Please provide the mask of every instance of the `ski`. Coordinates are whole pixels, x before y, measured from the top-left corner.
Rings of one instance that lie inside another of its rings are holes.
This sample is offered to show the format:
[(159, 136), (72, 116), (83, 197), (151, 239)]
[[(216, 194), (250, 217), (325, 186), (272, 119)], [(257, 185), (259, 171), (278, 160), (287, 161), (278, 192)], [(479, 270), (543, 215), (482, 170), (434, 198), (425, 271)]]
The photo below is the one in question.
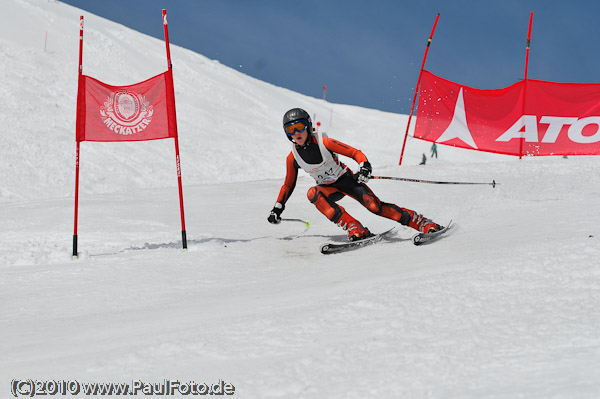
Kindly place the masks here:
[(440, 238), (444, 234), (446, 233), (451, 226), (453, 220), (450, 220), (446, 227), (432, 233), (419, 233), (413, 236), (412, 240), (414, 245), (418, 246), (424, 244), (432, 242)]
[(372, 236), (358, 241), (354, 241), (342, 243), (326, 243), (320, 246), (320, 251), (323, 254), (330, 254), (344, 252), (356, 249), (376, 243), (382, 240), (382, 238), (393, 230), (394, 230), (394, 227), (382, 233), (376, 234)]

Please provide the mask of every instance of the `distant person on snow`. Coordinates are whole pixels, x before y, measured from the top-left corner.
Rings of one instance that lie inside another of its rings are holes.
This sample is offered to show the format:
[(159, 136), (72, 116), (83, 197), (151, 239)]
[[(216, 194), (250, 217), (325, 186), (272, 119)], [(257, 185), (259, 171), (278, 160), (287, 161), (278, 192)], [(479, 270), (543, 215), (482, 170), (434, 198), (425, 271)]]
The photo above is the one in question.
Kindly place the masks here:
[[(394, 204), (382, 202), (365, 183), (371, 178), (372, 168), (365, 155), (360, 151), (345, 144), (314, 131), (310, 116), (304, 109), (295, 108), (286, 112), (283, 118), (283, 129), (289, 140), (293, 143), (292, 150), (286, 158), (287, 174), (275, 205), (267, 220), (274, 225), (280, 223), (285, 204), (295, 188), (299, 169), (301, 168), (315, 179), (318, 184), (309, 189), (307, 195), (309, 200), (326, 217), (348, 232), (349, 240), (354, 241), (372, 236), (369, 230), (346, 212), (344, 208), (336, 203), (346, 195), (354, 199), (374, 214), (393, 220), (421, 232), (434, 232), (442, 227), (412, 210), (401, 208)], [(355, 174), (339, 161), (336, 153), (353, 159), (359, 164), (360, 170)]]
[(431, 157), (432, 159), (435, 155), (435, 158), (438, 158), (437, 148), (437, 144), (435, 143), (433, 143), (431, 149)]

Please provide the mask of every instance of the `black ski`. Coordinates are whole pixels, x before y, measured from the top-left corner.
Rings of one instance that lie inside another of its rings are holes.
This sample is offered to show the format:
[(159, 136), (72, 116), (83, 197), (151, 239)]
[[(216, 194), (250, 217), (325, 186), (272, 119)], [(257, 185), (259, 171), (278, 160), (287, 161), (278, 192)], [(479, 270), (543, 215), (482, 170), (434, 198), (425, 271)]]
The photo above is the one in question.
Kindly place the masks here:
[(358, 241), (354, 241), (342, 243), (326, 243), (320, 246), (320, 250), (322, 254), (330, 254), (344, 252), (356, 249), (362, 247), (370, 245), (381, 241), (384, 236), (391, 232), (395, 228), (392, 228), (380, 234), (376, 234), (372, 236)]
[(419, 233), (412, 237), (413, 244), (417, 246), (420, 245), (432, 242), (440, 238), (444, 234), (446, 233), (451, 226), (453, 220), (450, 220), (446, 227), (432, 233)]

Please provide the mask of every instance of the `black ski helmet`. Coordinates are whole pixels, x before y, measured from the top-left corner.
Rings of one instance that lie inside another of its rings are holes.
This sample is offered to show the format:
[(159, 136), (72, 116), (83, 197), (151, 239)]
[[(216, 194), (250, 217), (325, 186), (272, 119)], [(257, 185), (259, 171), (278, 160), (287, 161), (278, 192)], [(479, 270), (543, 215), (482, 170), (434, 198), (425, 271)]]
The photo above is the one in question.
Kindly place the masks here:
[[(313, 133), (312, 121), (310, 115), (304, 109), (298, 108), (294, 108), (289, 110), (284, 114), (283, 119), (283, 124), (284, 126), (288, 123), (304, 119), (308, 121), (308, 130), (309, 134)], [(293, 141), (292, 137), (291, 137), (286, 134), (286, 137), (291, 141)]]

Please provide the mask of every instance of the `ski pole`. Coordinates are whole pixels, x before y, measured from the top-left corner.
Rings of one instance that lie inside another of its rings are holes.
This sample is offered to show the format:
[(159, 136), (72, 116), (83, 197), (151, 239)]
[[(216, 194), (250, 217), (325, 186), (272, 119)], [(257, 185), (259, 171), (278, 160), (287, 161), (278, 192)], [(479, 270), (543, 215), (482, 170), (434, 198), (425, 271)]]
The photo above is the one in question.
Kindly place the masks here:
[(371, 176), (370, 179), (394, 180), (398, 181), (413, 182), (421, 183), (438, 184), (442, 184), (465, 185), (490, 185), (494, 188), (501, 183), (495, 183), (495, 179), (491, 183), (475, 182), (454, 182), (440, 181), (436, 181), (417, 179), (403, 178), (399, 177), (379, 176)]
[(306, 221), (301, 219), (293, 218), (281, 218), (282, 221), (299, 222), (303, 223), (307, 228), (311, 226), (311, 225), (310, 221)]

